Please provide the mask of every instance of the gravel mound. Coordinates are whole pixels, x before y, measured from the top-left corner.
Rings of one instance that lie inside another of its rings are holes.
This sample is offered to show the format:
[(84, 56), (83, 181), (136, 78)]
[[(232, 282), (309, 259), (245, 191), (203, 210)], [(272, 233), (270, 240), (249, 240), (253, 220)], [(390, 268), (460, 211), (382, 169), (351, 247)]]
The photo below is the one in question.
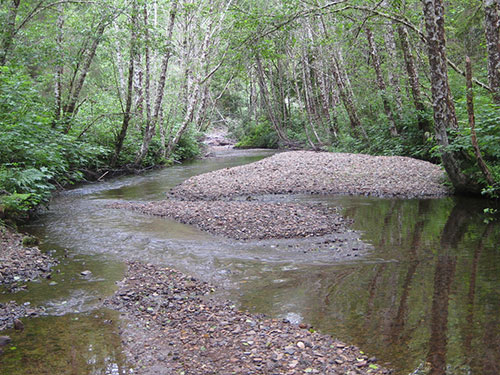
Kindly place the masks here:
[(213, 290), (211, 286), (172, 269), (132, 262), (125, 277), (115, 295), (105, 302), (106, 306), (119, 311), (130, 322), (120, 329), (126, 355), (130, 362), (136, 364), (135, 374), (183, 374), (187, 375), (210, 374), (224, 375), (231, 374), (387, 374), (391, 372), (376, 364), (376, 358), (370, 358), (353, 346), (349, 346), (326, 335), (322, 335), (280, 320), (272, 320), (239, 311), (230, 303), (208, 298), (208, 294)]
[(34, 317), (38, 316), (44, 312), (44, 310), (40, 308), (31, 308), (29, 304), (21, 305), (16, 304), (14, 301), (11, 301), (7, 303), (0, 303), (0, 331), (14, 327), (16, 321), (24, 317)]
[(20, 284), (41, 277), (47, 277), (50, 273), (52, 267), (58, 263), (57, 261), (48, 255), (44, 254), (36, 247), (27, 247), (23, 246), (23, 236), (5, 227), (0, 227), (0, 284), (10, 284), (12, 290), (16, 290), (15, 284)]
[(281, 153), (254, 163), (216, 171), (192, 177), (170, 191), (172, 197), (189, 200), (211, 200), (241, 196), (273, 194), (342, 194), (410, 198), (441, 197), (450, 193), (443, 183), (446, 175), (440, 167), (431, 163), (406, 157), (392, 156), (373, 156), (358, 154), (303, 151), (294, 151)]
[(195, 225), (201, 229), (210, 233), (240, 240), (282, 238), (299, 238), (324, 235), (343, 232), (350, 221), (343, 218), (333, 209), (317, 205), (303, 205), (287, 203), (266, 203), (254, 201), (189, 201), (168, 200), (144, 204), (134, 203), (118, 203), (110, 205), (111, 208), (123, 208), (135, 210), (144, 213), (164, 217), (169, 217), (182, 223)]

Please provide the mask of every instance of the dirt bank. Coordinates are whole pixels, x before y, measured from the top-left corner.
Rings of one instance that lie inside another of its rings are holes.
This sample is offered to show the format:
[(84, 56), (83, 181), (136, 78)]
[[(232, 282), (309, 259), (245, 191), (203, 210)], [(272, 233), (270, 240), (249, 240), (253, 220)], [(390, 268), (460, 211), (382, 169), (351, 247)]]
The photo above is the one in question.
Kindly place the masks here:
[(387, 374), (391, 372), (376, 364), (376, 360), (360, 352), (358, 348), (347, 345), (326, 335), (322, 335), (280, 320), (270, 319), (239, 311), (229, 302), (224, 302), (208, 297), (214, 287), (172, 269), (133, 262), (129, 264), (128, 272), (115, 295), (106, 302), (106, 306), (121, 312), (125, 322), (120, 329), (127, 359), (136, 365), (135, 374), (156, 374), (161, 373), (193, 375), (206, 374), (359, 374)]
[(382, 197), (419, 198), (444, 196), (450, 193), (443, 183), (446, 173), (438, 166), (427, 162), (405, 157), (370, 156), (357, 154), (302, 151), (294, 151), (281, 153), (254, 163), (212, 172), (192, 177), (170, 191), (170, 196), (180, 199), (193, 200), (214, 200), (233, 197), (272, 194), (337, 194), (368, 195)]

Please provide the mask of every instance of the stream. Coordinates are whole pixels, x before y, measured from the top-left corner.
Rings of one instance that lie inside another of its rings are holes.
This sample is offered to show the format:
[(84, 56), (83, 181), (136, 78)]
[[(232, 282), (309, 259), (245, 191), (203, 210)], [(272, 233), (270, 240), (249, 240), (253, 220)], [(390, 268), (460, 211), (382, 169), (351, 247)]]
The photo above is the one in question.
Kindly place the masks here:
[[(145, 202), (165, 199), (165, 192), (193, 175), (252, 162), (273, 154), (266, 150), (227, 151), (210, 158), (191, 162), (137, 176), (126, 176), (99, 183), (83, 185), (67, 191), (54, 198), (49, 210), (23, 229), (40, 238), (42, 250), (50, 252), (61, 261), (51, 279), (30, 283), (27, 290), (12, 294), (0, 294), (0, 302), (13, 301), (46, 307), (46, 316), (26, 320), (23, 332), (9, 330), (2, 333), (11, 336), (13, 343), (0, 358), (0, 374), (131, 374), (133, 370), (123, 357), (118, 329), (119, 314), (99, 307), (102, 300), (116, 291), (116, 282), (123, 278), (127, 260), (164, 264), (220, 286), (219, 297), (233, 299), (243, 310), (310, 324), (317, 330), (358, 346), (398, 374), (406, 375), (421, 367), (421, 373), (491, 375), (500, 373), (500, 221), (488, 221), (483, 211), (488, 205), (488, 201), (455, 197), (426, 200), (383, 199), (366, 197), (301, 195), (266, 197), (261, 199), (292, 202), (311, 202), (342, 207), (344, 216), (354, 219), (353, 227), (370, 248), (368, 255), (338, 260), (324, 252), (300, 251), (301, 240), (277, 242), (239, 242), (206, 234), (191, 226), (130, 211), (106, 208), (106, 204), (123, 201)], [(93, 272), (89, 278), (79, 275), (84, 269)]]

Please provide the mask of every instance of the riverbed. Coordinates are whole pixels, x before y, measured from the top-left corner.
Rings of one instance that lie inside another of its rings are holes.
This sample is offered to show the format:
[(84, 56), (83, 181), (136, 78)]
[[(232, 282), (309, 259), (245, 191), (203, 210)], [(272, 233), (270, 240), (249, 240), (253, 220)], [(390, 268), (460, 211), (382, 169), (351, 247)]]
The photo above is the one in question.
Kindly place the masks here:
[[(261, 198), (278, 202), (323, 204), (342, 207), (342, 213), (354, 221), (352, 229), (359, 232), (369, 251), (363, 256), (352, 256), (340, 259), (325, 251), (300, 251), (306, 240), (266, 241), (236, 241), (214, 236), (174, 221), (106, 207), (124, 201), (147, 202), (165, 199), (167, 191), (189, 177), (214, 170), (248, 163), (272, 154), (268, 151), (227, 151), (215, 156), (138, 176), (128, 176), (104, 182), (77, 187), (56, 197), (47, 212), (25, 229), (40, 238), (43, 250), (53, 253), (61, 262), (51, 279), (29, 284), (28, 289), (13, 295), (1, 294), (0, 301), (14, 300), (44, 306), (48, 315), (26, 321), (24, 332), (7, 331), (14, 342), (0, 358), (1, 373), (10, 374), (80, 373), (89, 374), (128, 374), (132, 370), (122, 354), (116, 313), (100, 308), (101, 300), (111, 295), (125, 273), (125, 260), (136, 260), (169, 266), (220, 286), (221, 297), (231, 299), (244, 310), (312, 325), (317, 330), (358, 346), (398, 374), (407, 374), (420, 367), (437, 374), (448, 368), (452, 374), (500, 374), (500, 250), (500, 224), (496, 220), (485, 224), (487, 201), (460, 198), (418, 199), (386, 199), (365, 197), (293, 195)], [(91, 277), (83, 277), (80, 273), (86, 270), (92, 271)]]

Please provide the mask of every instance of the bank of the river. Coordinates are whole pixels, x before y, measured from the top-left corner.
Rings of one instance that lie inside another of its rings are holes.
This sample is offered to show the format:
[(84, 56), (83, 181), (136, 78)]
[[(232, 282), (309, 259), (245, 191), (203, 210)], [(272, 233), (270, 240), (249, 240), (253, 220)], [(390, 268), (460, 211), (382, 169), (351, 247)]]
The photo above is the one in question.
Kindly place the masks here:
[(50, 277), (52, 267), (59, 262), (49, 255), (41, 252), (39, 248), (33, 245), (34, 238), (27, 237), (9, 228), (0, 226), (0, 285), (7, 285), (14, 289), (21, 287), (23, 283), (42, 277)]
[(232, 168), (220, 170), (192, 177), (170, 191), (170, 196), (180, 199), (191, 200), (214, 200), (233, 197), (272, 194), (338, 194), (365, 195), (381, 197), (416, 198), (441, 197), (451, 193), (444, 184), (445, 174), (441, 167), (428, 162), (406, 157), (373, 156), (360, 154), (336, 153), (304, 151), (293, 151), (280, 153), (257, 162)]
[[(15, 292), (26, 288), (25, 283), (43, 277), (50, 277), (52, 267), (59, 262), (49, 255), (42, 253), (38, 247), (28, 245), (33, 239), (22, 235), (9, 228), (0, 226), (0, 284), (7, 293)], [(0, 303), (0, 331), (14, 326), (16, 321), (24, 317), (31, 317), (39, 315), (41, 311), (39, 308), (33, 308), (27, 303), (23, 305), (19, 305), (12, 301), (4, 304)]]
[(121, 332), (124, 348), (129, 361), (136, 366), (134, 373), (141, 374), (175, 373), (194, 374), (387, 374), (391, 372), (376, 364), (377, 360), (369, 357), (354, 346), (347, 345), (326, 335), (319, 334), (281, 320), (271, 319), (239, 311), (230, 303), (208, 297), (214, 287), (177, 271), (163, 267), (134, 262), (129, 264), (128, 271), (117, 292), (106, 302), (106, 306), (121, 312), (124, 319)]

